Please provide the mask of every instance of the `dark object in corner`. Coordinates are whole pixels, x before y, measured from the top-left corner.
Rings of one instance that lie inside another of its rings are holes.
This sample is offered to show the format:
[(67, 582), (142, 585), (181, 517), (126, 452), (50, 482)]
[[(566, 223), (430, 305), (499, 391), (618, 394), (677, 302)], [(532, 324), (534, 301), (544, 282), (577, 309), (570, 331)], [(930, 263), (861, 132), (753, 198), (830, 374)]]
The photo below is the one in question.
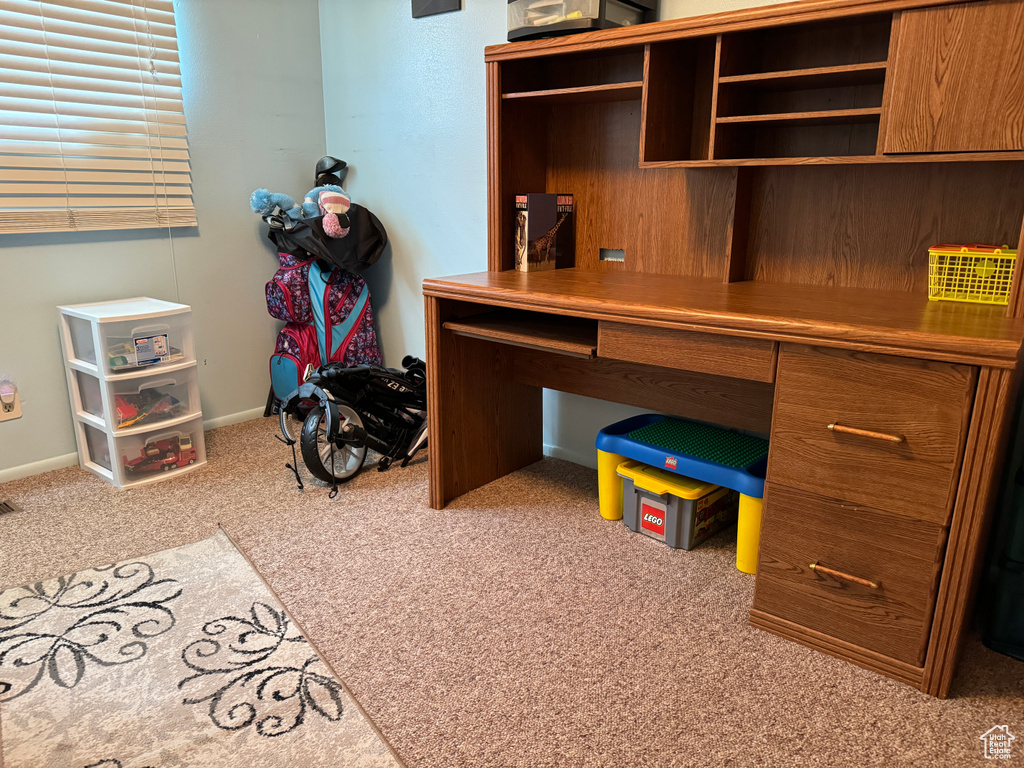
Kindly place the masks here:
[(321, 186), (330, 185), (343, 186), (344, 181), (348, 171), (347, 162), (330, 156), (325, 156), (318, 161), (315, 167), (315, 186)]
[(412, 18), (419, 18), (442, 13), (461, 10), (461, 0), (412, 0)]
[(562, 0), (557, 2), (541, 0), (508, 0), (508, 42), (552, 37), (588, 31), (629, 26), (657, 20), (658, 0)]

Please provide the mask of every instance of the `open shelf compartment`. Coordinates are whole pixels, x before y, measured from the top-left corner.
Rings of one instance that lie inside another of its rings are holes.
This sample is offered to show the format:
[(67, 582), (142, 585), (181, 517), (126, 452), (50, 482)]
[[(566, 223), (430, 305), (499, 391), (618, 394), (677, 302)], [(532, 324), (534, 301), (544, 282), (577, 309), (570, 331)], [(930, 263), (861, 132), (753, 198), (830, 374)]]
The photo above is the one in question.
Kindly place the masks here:
[(598, 321), (522, 310), (503, 309), (456, 320), (447, 321), (443, 325), (444, 329), (458, 335), (581, 358), (593, 358), (596, 354), (598, 342)]
[(637, 84), (643, 79), (644, 61), (644, 50), (642, 46), (599, 52), (557, 55), (504, 62), (501, 72), (501, 87), (502, 99), (514, 98), (538, 92), (555, 91), (624, 84)]

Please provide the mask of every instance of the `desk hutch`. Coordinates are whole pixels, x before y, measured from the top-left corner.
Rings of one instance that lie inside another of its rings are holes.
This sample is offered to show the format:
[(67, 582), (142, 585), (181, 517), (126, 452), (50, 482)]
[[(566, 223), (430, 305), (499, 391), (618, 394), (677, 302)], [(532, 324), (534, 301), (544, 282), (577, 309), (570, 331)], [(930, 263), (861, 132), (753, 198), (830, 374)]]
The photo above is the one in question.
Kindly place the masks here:
[[(1024, 0), (809, 0), (782, 5), (487, 48), (488, 272), (425, 280), (431, 442), (430, 503), (435, 507), (542, 457), (542, 388), (561, 390), (769, 435), (770, 455), (751, 623), (938, 695), (947, 696), (978, 578), (1017, 388), (1024, 327), (1024, 289), (1017, 269), (1008, 308), (927, 300), (927, 248), (934, 243), (1019, 244), (1024, 216)], [(577, 204), (576, 265), (571, 269), (526, 273), (513, 270), (514, 194), (527, 192), (572, 193)]]

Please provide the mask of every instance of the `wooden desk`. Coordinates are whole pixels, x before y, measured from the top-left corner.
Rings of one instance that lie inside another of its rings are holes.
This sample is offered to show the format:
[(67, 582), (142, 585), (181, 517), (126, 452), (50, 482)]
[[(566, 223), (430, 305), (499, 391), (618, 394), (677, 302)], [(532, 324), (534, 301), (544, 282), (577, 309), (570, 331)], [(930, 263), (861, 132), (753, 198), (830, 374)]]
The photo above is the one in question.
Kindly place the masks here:
[[(425, 280), (431, 503), (433, 507), (542, 458), (542, 387), (767, 434), (771, 442), (752, 623), (941, 696), (947, 695), (977, 582), (1017, 385), (1024, 330), (1024, 287), (1017, 269), (1007, 307), (928, 301), (928, 245), (943, 242), (1024, 243), (1024, 0), (984, 0), (953, 5), (941, 0), (809, 0), (790, 4), (488, 48), (488, 272)], [(514, 195), (541, 191), (573, 194), (576, 202), (576, 268), (528, 274), (513, 272)], [(1000, 58), (973, 54), (998, 39)], [(624, 261), (604, 261), (609, 250), (624, 253)], [(977, 119), (980, 97), (991, 119)]]
[[(541, 388), (546, 387), (772, 435), (765, 520), (778, 518), (783, 529), (795, 519), (783, 510), (803, 509), (795, 524), (808, 526), (817, 521), (820, 544), (840, 536), (852, 551), (838, 554), (828, 542), (832, 565), (867, 560), (868, 576), (886, 573), (880, 592), (814, 574), (802, 560), (786, 561), (789, 536), (766, 530), (752, 621), (758, 625), (890, 675), (940, 696), (947, 692), (983, 550), (987, 516), (998, 481), (999, 457), (1011, 416), (1017, 364), (1024, 341), (1024, 321), (1007, 317), (1001, 308), (931, 302), (890, 292), (716, 281), (633, 274), (600, 275), (584, 269), (538, 273), (483, 273), (425, 281), (431, 445), (430, 494), (435, 509), (472, 489), (542, 458)], [(678, 333), (691, 345), (695, 334), (705, 346), (692, 360), (685, 356), (672, 367), (645, 364), (644, 335)], [(857, 426), (899, 434), (907, 448), (903, 452), (871, 440), (825, 431), (828, 424), (845, 419)], [(854, 503), (859, 528), (847, 532), (813, 516), (835, 496)], [(615, 358), (602, 355), (603, 329), (635, 328), (636, 345), (615, 348)], [(717, 360), (716, 344), (733, 360), (757, 360), (730, 378), (705, 372)], [(861, 602), (865, 617), (834, 625), (824, 607), (838, 599), (846, 616)], [(801, 408), (834, 399), (804, 417)], [(763, 347), (734, 346), (753, 339)], [(593, 359), (579, 351), (597, 349)], [(767, 359), (772, 375), (761, 373)]]

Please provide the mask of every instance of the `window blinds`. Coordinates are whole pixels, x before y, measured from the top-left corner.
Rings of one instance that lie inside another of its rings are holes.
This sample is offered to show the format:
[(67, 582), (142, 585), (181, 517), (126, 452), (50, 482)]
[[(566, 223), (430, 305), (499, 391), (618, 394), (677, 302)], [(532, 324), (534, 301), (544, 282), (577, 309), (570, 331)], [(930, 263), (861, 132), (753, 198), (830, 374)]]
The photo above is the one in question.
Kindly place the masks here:
[(172, 0), (1, 0), (0, 5), (0, 233), (188, 226), (196, 223), (191, 194), (191, 178)]

